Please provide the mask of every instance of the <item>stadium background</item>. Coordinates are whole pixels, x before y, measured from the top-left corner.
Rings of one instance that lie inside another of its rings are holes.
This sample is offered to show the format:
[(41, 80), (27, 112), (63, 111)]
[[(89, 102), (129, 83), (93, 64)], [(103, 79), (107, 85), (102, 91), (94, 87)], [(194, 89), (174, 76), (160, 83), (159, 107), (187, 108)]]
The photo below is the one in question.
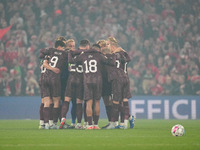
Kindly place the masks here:
[[(146, 96), (144, 100), (162, 99), (164, 101), (153, 103), (157, 109), (166, 99), (173, 99), (173, 96), (179, 100), (184, 99), (189, 101), (181, 104), (183, 110), (188, 106), (188, 113), (191, 119), (192, 100), (196, 101), (197, 119), (199, 115), (200, 75), (200, 7), (199, 9), (200, 1), (194, 0), (189, 1), (185, 0), (123, 0), (85, 0), (81, 1), (77, 0), (42, 0), (2, 0), (0, 4), (0, 95), (0, 119), (4, 118), (5, 113), (22, 112), (25, 108), (29, 110), (34, 107), (33, 113), (38, 113), (39, 105), (39, 90), (38, 81), (40, 73), (39, 67), (40, 63), (38, 56), (40, 49), (46, 47), (52, 47), (57, 36), (61, 35), (67, 38), (74, 38), (76, 42), (76, 48), (81, 39), (87, 38), (93, 43), (100, 39), (105, 39), (109, 36), (115, 36), (119, 43), (130, 55), (132, 60), (128, 67), (131, 84), (131, 89), (132, 95), (139, 96)], [(26, 116), (27, 112), (22, 118), (32, 118)], [(148, 116), (140, 116), (144, 119)], [(152, 95), (156, 97), (148, 97)], [(190, 98), (187, 96), (195, 96)], [(149, 103), (145, 101), (145, 104)]]

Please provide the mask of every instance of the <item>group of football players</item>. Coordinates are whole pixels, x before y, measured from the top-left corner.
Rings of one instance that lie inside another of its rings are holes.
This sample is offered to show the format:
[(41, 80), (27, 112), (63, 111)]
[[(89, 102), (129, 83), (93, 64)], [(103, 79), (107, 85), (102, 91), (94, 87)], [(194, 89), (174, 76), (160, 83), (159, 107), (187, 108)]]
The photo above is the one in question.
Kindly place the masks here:
[[(79, 44), (79, 48), (75, 51), (75, 41), (72, 39), (67, 40), (61, 36), (56, 39), (54, 48), (40, 49), (40, 58), (42, 59), (41, 70), (41, 76), (39, 81), (41, 93), (40, 118), (40, 122), (39, 129), (64, 129), (68, 128), (85, 129), (100, 129), (98, 125), (100, 110), (100, 99), (103, 98), (109, 123), (101, 129), (127, 129), (128, 127), (128, 121), (130, 124), (130, 128), (134, 128), (134, 117), (130, 115), (128, 99), (131, 98), (129, 78), (127, 72), (127, 65), (130, 59), (126, 51), (119, 46), (118, 42), (114, 37), (110, 37), (106, 40), (100, 40), (91, 46), (90, 42), (87, 40), (81, 40)], [(73, 101), (72, 109), (73, 107), (72, 124), (70, 127), (66, 122), (66, 116), (69, 109), (70, 101)], [(82, 127), (82, 115), (84, 112), (84, 123)], [(77, 117), (77, 123), (75, 126), (75, 120)], [(60, 124), (58, 127), (58, 120), (60, 120)], [(120, 115), (120, 124), (118, 123)]]

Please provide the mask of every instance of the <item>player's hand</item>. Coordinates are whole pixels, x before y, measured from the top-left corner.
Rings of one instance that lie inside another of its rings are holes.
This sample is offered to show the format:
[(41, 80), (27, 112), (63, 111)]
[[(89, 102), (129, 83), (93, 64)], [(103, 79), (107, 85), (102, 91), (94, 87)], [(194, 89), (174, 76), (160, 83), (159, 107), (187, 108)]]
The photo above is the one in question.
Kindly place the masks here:
[(48, 60), (51, 58), (49, 55), (45, 55), (45, 59)]
[(57, 74), (60, 73), (60, 69), (56, 68), (53, 68), (52, 71)]
[(65, 48), (66, 53), (67, 52), (71, 52), (72, 50), (69, 48)]

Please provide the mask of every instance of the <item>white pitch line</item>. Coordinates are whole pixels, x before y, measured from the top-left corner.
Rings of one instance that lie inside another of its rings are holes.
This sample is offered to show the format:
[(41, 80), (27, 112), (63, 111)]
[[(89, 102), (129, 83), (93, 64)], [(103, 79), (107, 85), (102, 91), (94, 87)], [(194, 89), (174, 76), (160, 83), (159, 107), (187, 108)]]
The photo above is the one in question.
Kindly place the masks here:
[[(0, 146), (3, 147), (36, 147), (34, 146), (43, 147), (59, 147), (69, 145), (67, 144), (1, 144)], [(200, 143), (191, 144), (187, 143), (189, 144), (173, 144), (165, 143), (167, 144), (162, 143), (164, 144), (158, 143), (159, 144), (153, 143), (155, 144), (131, 144), (121, 145), (121, 147), (132, 146), (178, 146), (176, 145), (181, 146), (188, 146), (186, 145), (195, 146), (200, 146)], [(101, 144), (101, 146), (111, 146), (111, 144)], [(68, 144), (70, 145), (74, 145), (78, 146), (78, 145), (82, 146), (84, 145), (80, 144)], [(93, 146), (92, 144), (86, 144), (83, 146)]]

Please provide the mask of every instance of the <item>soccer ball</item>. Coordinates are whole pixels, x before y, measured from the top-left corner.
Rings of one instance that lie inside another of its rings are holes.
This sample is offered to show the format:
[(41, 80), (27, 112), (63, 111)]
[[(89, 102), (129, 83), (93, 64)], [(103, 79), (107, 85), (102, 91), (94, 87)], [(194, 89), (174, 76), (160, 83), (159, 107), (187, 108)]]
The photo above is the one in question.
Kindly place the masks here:
[(174, 125), (171, 130), (172, 135), (175, 136), (183, 136), (185, 133), (184, 127), (182, 125), (178, 124), (176, 125)]

